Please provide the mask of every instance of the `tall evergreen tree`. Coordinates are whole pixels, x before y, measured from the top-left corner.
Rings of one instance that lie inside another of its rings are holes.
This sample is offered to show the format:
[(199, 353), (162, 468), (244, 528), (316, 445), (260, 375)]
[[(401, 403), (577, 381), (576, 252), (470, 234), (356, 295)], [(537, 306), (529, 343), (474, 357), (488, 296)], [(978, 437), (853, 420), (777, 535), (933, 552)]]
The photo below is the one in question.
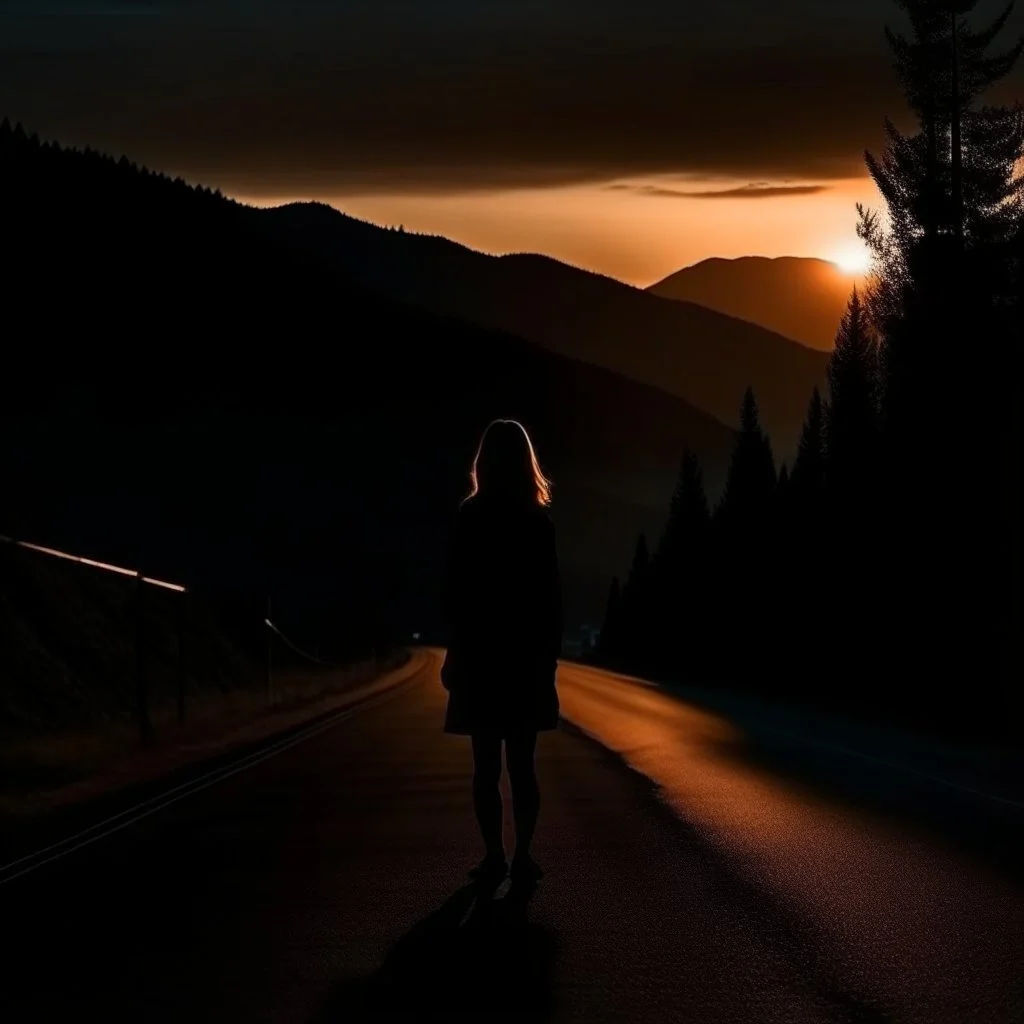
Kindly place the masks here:
[(932, 239), (944, 234), (962, 242), (976, 236), (980, 225), (1005, 201), (1012, 174), (991, 175), (991, 159), (1010, 159), (1010, 169), (1019, 150), (1019, 120), (1012, 110), (977, 106), (980, 96), (1011, 72), (1024, 47), (1022, 39), (997, 54), (988, 53), (1006, 25), (1014, 6), (1012, 2), (985, 29), (975, 30), (963, 18), (977, 7), (979, 0), (895, 0), (907, 15), (911, 30), (909, 37), (887, 28), (886, 36), (896, 59), (896, 68), (909, 104), (919, 123), (919, 132), (914, 136), (903, 135), (887, 120), (888, 151), (880, 160), (868, 154), (868, 167), (879, 186), (895, 222), (912, 221), (920, 230), (919, 238)]
[(646, 657), (646, 646), (651, 634), (650, 623), (650, 567), (651, 561), (646, 536), (642, 533), (637, 538), (630, 570), (621, 593), (618, 640), (622, 656), (642, 665)]
[(695, 454), (687, 450), (683, 456), (677, 482), (670, 504), (669, 513), (664, 531), (655, 555), (655, 564), (666, 567), (673, 573), (680, 567), (687, 549), (706, 526), (710, 518), (710, 512), (699, 461)]
[(748, 388), (742, 401), (740, 421), (723, 497), (716, 511), (714, 526), (717, 571), (714, 583), (715, 614), (719, 617), (718, 629), (708, 632), (727, 663), (722, 665), (723, 673), (740, 679), (765, 671), (770, 649), (766, 644), (776, 624), (766, 613), (759, 597), (775, 572), (778, 553), (773, 530), (777, 523), (777, 482), (771, 444), (760, 423), (756, 400), (752, 389)]
[(640, 533), (637, 538), (634, 549), (634, 553), (625, 589), (625, 596), (636, 594), (643, 590), (647, 582), (650, 560), (649, 550), (645, 534)]
[(1020, 205), (1024, 180), (1014, 172), (1024, 144), (1024, 116), (1019, 108), (979, 107), (978, 100), (987, 89), (1008, 74), (1021, 54), (1021, 41), (992, 56), (989, 52), (1009, 18), (1009, 7), (985, 30), (973, 30), (963, 17), (977, 6), (977, 0), (896, 0), (910, 20), (910, 36), (887, 31), (896, 66), (920, 130), (907, 136), (886, 122), (888, 145), (880, 158), (867, 153), (868, 168), (886, 204), (889, 226), (862, 210), (861, 233), (877, 253), (879, 275), (871, 296), (873, 313), (887, 348), (887, 421), (905, 447), (916, 447), (922, 425), (933, 418), (927, 400), (942, 401), (954, 383), (973, 395), (979, 385), (961, 351), (964, 338), (974, 336), (992, 308), (992, 296), (1007, 289), (1005, 252), (1011, 230), (1007, 212)]
[(719, 511), (723, 518), (733, 523), (763, 524), (772, 503), (776, 485), (776, 475), (770, 439), (761, 427), (758, 408), (753, 389), (748, 387), (744, 395), (740, 415), (740, 426), (732, 456), (725, 489)]
[(596, 647), (597, 654), (601, 660), (613, 662), (618, 660), (621, 654), (620, 646), (621, 592), (620, 583), (618, 577), (614, 577), (611, 582), (607, 599), (604, 617)]
[(664, 531), (651, 563), (650, 594), (653, 654), (663, 669), (694, 668), (697, 662), (700, 626), (697, 619), (704, 595), (707, 539), (710, 512), (699, 461), (691, 451), (685, 451)]
[(859, 294), (855, 288), (838, 329), (834, 348), (828, 363), (829, 398), (825, 431), (827, 476), (830, 489), (838, 502), (852, 502), (867, 489), (877, 456), (878, 374), (877, 347), (870, 334), (865, 311)]
[[(1004, 436), (1011, 347), (1017, 342), (1008, 315), (1012, 263), (1006, 256), (1024, 193), (1024, 180), (1015, 169), (1024, 149), (1024, 111), (981, 104), (983, 94), (1010, 71), (1023, 51), (1020, 40), (998, 52), (997, 41), (1008, 20), (1009, 8), (986, 27), (976, 30), (967, 20), (978, 0), (896, 0), (909, 20), (909, 34), (887, 33), (908, 102), (918, 122), (915, 134), (903, 134), (887, 121), (887, 147), (880, 157), (867, 154), (868, 168), (886, 204), (888, 223), (862, 210), (861, 233), (875, 252), (876, 272), (869, 298), (872, 320), (881, 337), (884, 372), (883, 409), (889, 584), (881, 589), (891, 604), (879, 617), (899, 623), (886, 648), (908, 652), (902, 675), (927, 673), (920, 659), (930, 652), (946, 668), (961, 658), (960, 671), (974, 674), (978, 653), (999, 648), (989, 624), (1001, 618), (991, 603), (992, 587), (981, 568), (997, 560), (992, 529), (985, 525), (994, 506), (1003, 504), (996, 491), (1001, 474), (992, 437)], [(971, 466), (975, 488), (948, 488), (948, 466)], [(920, 526), (926, 521), (945, 542), (941, 559)], [(926, 637), (944, 636), (941, 650)], [(905, 611), (916, 607), (914, 628)], [(955, 411), (955, 429), (944, 429)]]
[[(785, 561), (778, 575), (779, 600), (801, 625), (793, 635), (785, 672), (796, 686), (805, 686), (811, 693), (819, 685), (823, 634), (828, 622), (827, 606), (822, 600), (807, 600), (808, 589), (816, 589), (822, 585), (825, 544), (827, 537), (827, 513), (825, 479), (824, 407), (819, 390), (815, 388), (809, 402), (787, 495), (784, 501), (784, 514), (779, 537), (779, 547), (786, 552)], [(783, 624), (779, 632), (788, 632)]]
[(824, 488), (825, 470), (824, 413), (820, 392), (816, 387), (809, 402), (791, 478), (794, 497), (801, 504), (811, 500), (817, 501)]
[(1018, 213), (1011, 259), (1013, 279), (1012, 297), (1008, 312), (1009, 327), (1017, 340), (1010, 348), (1003, 399), (1005, 403), (1005, 426), (1002, 432), (1000, 486), (999, 546), (995, 564), (1003, 568), (998, 584), (997, 597), (1000, 615), (1000, 674), (1017, 743), (1024, 739), (1024, 657), (1024, 602), (1022, 598), (1022, 529), (1024, 525), (1024, 508), (1021, 501), (1024, 454), (1022, 448), (1024, 389), (1024, 235), (1024, 214)]
[(825, 651), (842, 652), (831, 672), (833, 677), (855, 686), (858, 679), (870, 678), (875, 632), (870, 621), (876, 606), (878, 544), (876, 540), (877, 517), (874, 502), (878, 484), (878, 365), (876, 344), (868, 329), (867, 318), (858, 292), (854, 290), (837, 332), (835, 345), (828, 366), (829, 399), (825, 412), (825, 469), (827, 513), (816, 525), (816, 537), (830, 555), (826, 583), (829, 599), (829, 617), (816, 622), (816, 631), (825, 644)]

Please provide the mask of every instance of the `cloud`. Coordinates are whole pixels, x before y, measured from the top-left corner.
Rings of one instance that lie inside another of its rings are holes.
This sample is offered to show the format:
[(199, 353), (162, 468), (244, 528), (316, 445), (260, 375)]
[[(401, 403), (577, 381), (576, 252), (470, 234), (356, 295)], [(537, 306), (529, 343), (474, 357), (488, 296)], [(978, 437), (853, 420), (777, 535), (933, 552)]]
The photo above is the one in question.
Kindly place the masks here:
[(764, 182), (759, 182), (731, 188), (711, 190), (684, 190), (646, 184), (613, 183), (606, 187), (611, 189), (628, 191), (645, 196), (708, 199), (754, 199), (815, 194), (828, 190), (830, 186), (821, 184), (801, 185), (774, 185)]
[[(71, 144), (89, 144), (241, 194), (265, 198), (528, 188), (670, 175), (750, 181), (830, 181), (864, 174), (862, 149), (880, 145), (883, 116), (901, 114), (901, 100), (882, 32), (892, 5), (875, 0), (837, 0), (825, 11), (817, 0), (792, 0), (783, 14), (760, 0), (719, 0), (698, 19), (678, 0), (597, 0), (585, 9), (570, 0), (475, 3), (464, 0), (350, 0), (342, 5), (315, 0), (174, 0), (136, 5), (154, 15), (142, 18), (89, 17), (85, 0), (65, 17), (8, 16), (0, 5), (0, 114), (22, 121), (29, 129)], [(103, 9), (131, 9), (136, 4), (101, 2)]]

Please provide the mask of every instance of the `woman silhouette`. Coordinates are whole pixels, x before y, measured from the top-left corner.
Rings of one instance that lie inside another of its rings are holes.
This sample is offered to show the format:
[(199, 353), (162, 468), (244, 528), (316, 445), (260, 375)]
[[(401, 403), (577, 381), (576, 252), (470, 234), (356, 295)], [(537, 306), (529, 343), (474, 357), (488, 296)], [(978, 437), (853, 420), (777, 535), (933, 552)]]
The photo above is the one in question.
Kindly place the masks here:
[(563, 635), (559, 569), (553, 527), (545, 510), (550, 502), (550, 484), (541, 471), (530, 438), (518, 421), (496, 420), (484, 430), (471, 470), (471, 491), (460, 507), (451, 550), (446, 596), (449, 642), (441, 678), (448, 693), (445, 732), (471, 736), (474, 762), (473, 805), (485, 846), (485, 857), (469, 874), (484, 881), (499, 881), (509, 873), (503, 842), (503, 809), (500, 788), (502, 742), (512, 793), (516, 844), (511, 866), (512, 878), (537, 879), (543, 874), (529, 853), (541, 800), (534, 765), (537, 732), (556, 728), (560, 712), (554, 679)]

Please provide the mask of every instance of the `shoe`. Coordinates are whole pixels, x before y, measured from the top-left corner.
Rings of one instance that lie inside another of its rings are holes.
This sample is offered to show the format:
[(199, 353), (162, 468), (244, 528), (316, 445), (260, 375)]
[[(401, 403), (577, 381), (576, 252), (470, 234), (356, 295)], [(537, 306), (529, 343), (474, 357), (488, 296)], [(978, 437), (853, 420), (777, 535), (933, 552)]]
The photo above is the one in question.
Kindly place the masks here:
[(510, 875), (513, 880), (530, 881), (538, 881), (543, 877), (544, 873), (540, 866), (528, 855), (520, 857), (515, 857), (512, 862), (510, 871)]
[(469, 877), (479, 881), (494, 882), (500, 882), (509, 874), (509, 868), (504, 858), (487, 856), (477, 865), (468, 872)]

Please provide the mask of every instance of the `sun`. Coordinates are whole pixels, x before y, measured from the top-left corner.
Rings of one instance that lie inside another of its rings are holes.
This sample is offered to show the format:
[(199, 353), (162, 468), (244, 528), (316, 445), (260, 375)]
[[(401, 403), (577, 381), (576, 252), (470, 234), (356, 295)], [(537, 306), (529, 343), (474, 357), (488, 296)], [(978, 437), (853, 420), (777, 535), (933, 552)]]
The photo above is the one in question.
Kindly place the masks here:
[(852, 276), (864, 275), (870, 269), (871, 259), (871, 254), (865, 245), (859, 241), (847, 243), (834, 251), (831, 260), (843, 273)]

